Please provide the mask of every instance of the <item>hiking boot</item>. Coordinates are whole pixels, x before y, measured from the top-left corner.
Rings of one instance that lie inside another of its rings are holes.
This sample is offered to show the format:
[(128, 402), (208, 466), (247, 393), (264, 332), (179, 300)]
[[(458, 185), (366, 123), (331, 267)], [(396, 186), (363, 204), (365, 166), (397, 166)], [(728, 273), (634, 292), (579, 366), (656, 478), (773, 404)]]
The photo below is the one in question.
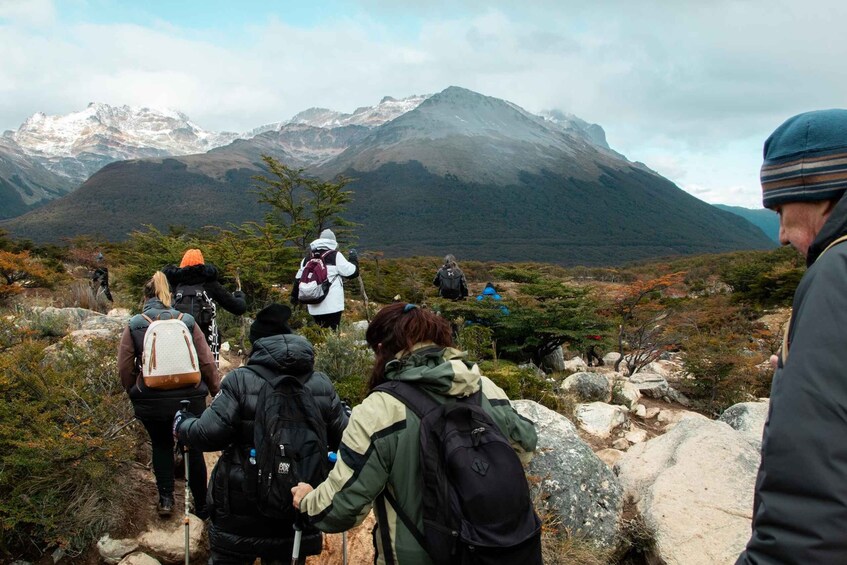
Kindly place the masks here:
[(157, 512), (160, 517), (168, 517), (172, 514), (174, 506), (174, 500), (172, 494), (159, 494), (159, 500), (157, 506)]

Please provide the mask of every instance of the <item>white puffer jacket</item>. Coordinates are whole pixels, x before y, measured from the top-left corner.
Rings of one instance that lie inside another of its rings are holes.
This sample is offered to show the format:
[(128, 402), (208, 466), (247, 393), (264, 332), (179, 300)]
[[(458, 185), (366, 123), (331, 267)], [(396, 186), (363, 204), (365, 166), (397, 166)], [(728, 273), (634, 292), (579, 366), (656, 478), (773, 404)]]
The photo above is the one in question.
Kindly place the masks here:
[[(334, 264), (327, 262), (328, 279), (333, 282), (325, 299), (317, 304), (307, 304), (308, 310), (311, 315), (320, 315), (331, 314), (343, 311), (345, 307), (344, 302), (343, 277), (352, 276), (356, 272), (357, 266), (349, 261), (338, 251), (335, 255)], [(336, 241), (331, 239), (316, 239), (310, 243), (311, 250), (337, 250), (338, 245)], [(302, 276), (306, 259), (302, 259), (296, 277), (298, 281)]]

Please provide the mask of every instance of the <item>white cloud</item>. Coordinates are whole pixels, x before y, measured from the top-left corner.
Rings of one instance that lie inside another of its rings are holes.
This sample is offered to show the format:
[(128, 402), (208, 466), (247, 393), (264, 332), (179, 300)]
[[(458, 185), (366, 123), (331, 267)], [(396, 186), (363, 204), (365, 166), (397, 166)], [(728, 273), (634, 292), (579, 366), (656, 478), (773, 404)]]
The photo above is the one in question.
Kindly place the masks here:
[[(847, 106), (847, 36), (841, 29), (847, 16), (847, 3), (837, 0), (814, 0), (798, 5), (788, 0), (691, 2), (542, 0), (519, 5), (499, 0), (454, 3), (363, 0), (364, 15), (341, 16), (320, 26), (296, 27), (281, 19), (251, 24), (247, 40), (232, 41), (219, 31), (185, 30), (172, 21), (148, 25), (50, 25), (56, 16), (52, 2), (0, 0), (0, 129), (13, 128), (33, 112), (62, 113), (82, 108), (90, 101), (178, 108), (204, 128), (240, 131), (284, 118), (313, 105), (345, 111), (376, 103), (384, 94), (397, 97), (436, 92), (454, 84), (512, 101), (531, 111), (558, 108), (604, 126), (610, 144), (632, 159), (641, 161), (712, 202), (732, 198), (757, 206), (761, 142), (786, 117), (808, 109)], [(395, 18), (421, 16), (412, 31), (395, 29)]]
[(37, 26), (52, 25), (56, 17), (56, 11), (55, 6), (52, 0), (0, 0), (0, 23), (4, 20), (20, 25), (31, 26)]

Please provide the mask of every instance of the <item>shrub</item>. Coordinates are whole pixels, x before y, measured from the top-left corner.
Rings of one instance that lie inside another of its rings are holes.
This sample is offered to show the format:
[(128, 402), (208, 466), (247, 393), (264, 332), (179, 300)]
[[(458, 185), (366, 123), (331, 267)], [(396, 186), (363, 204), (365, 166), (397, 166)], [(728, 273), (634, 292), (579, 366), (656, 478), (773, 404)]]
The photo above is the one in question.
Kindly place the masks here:
[(558, 412), (564, 407), (559, 396), (555, 392), (551, 383), (540, 377), (530, 368), (519, 368), (515, 364), (505, 361), (485, 361), (480, 364), (480, 372), (489, 378), (503, 390), (511, 400), (526, 399), (535, 401), (549, 408)]
[(461, 320), (459, 321), (460, 327), (456, 341), (456, 347), (467, 352), (469, 359), (473, 361), (480, 361), (493, 357), (493, 350), (492, 346), (493, 332), (490, 328), (479, 325), (464, 325)]
[(117, 511), (128, 491), (128, 475), (125, 462), (131, 460), (136, 445), (128, 437), (127, 425), (132, 421), (131, 409), (115, 376), (115, 341), (96, 340), (84, 349), (69, 345), (48, 364), (44, 360), (44, 343), (26, 339), (21, 343), (0, 353), (0, 508), (0, 547), (10, 552), (34, 546), (41, 550), (58, 545), (72, 556), (77, 555), (106, 530), (124, 519)]
[(360, 403), (367, 394), (367, 385), (371, 372), (374, 360), (373, 354), (366, 345), (362, 345), (363, 339), (362, 332), (353, 331), (350, 327), (343, 325), (341, 333), (322, 329), (323, 342), (315, 347), (316, 354), (315, 369), (326, 373), (332, 381), (340, 397), (352, 405)]

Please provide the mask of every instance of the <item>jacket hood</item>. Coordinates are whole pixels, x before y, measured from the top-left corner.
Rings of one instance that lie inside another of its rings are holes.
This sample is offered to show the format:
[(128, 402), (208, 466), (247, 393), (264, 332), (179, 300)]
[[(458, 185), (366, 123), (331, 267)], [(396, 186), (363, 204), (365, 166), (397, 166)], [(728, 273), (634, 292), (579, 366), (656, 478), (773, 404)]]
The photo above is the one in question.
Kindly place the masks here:
[(480, 375), (478, 366), (466, 361), (466, 353), (453, 348), (442, 348), (431, 343), (424, 343), (416, 346), (411, 353), (404, 354), (386, 364), (385, 379), (406, 382), (422, 386), (441, 395), (456, 396), (469, 396), (480, 389)]
[(295, 334), (280, 334), (261, 338), (253, 343), (253, 352), (246, 365), (259, 365), (271, 370), (276, 373), (294, 376), (307, 375), (313, 371), (314, 363), (314, 351), (310, 342), (303, 337)]
[(311, 242), (310, 247), (312, 250), (323, 249), (337, 250), (338, 244), (336, 240), (328, 239), (324, 238), (320, 238)]
[(195, 265), (181, 268), (174, 265), (169, 265), (162, 270), (172, 285), (185, 284), (195, 284), (201, 282), (210, 282), (218, 279), (218, 270), (216, 266), (210, 263)]
[(494, 287), (490, 286), (486, 286), (488, 287), (485, 287), (481, 294), (483, 295), (490, 296), (497, 295), (497, 292)]
[(833, 209), (830, 215), (810, 247), (807, 256), (807, 266), (811, 266), (830, 243), (843, 235), (847, 234), (847, 193), (844, 194)]

